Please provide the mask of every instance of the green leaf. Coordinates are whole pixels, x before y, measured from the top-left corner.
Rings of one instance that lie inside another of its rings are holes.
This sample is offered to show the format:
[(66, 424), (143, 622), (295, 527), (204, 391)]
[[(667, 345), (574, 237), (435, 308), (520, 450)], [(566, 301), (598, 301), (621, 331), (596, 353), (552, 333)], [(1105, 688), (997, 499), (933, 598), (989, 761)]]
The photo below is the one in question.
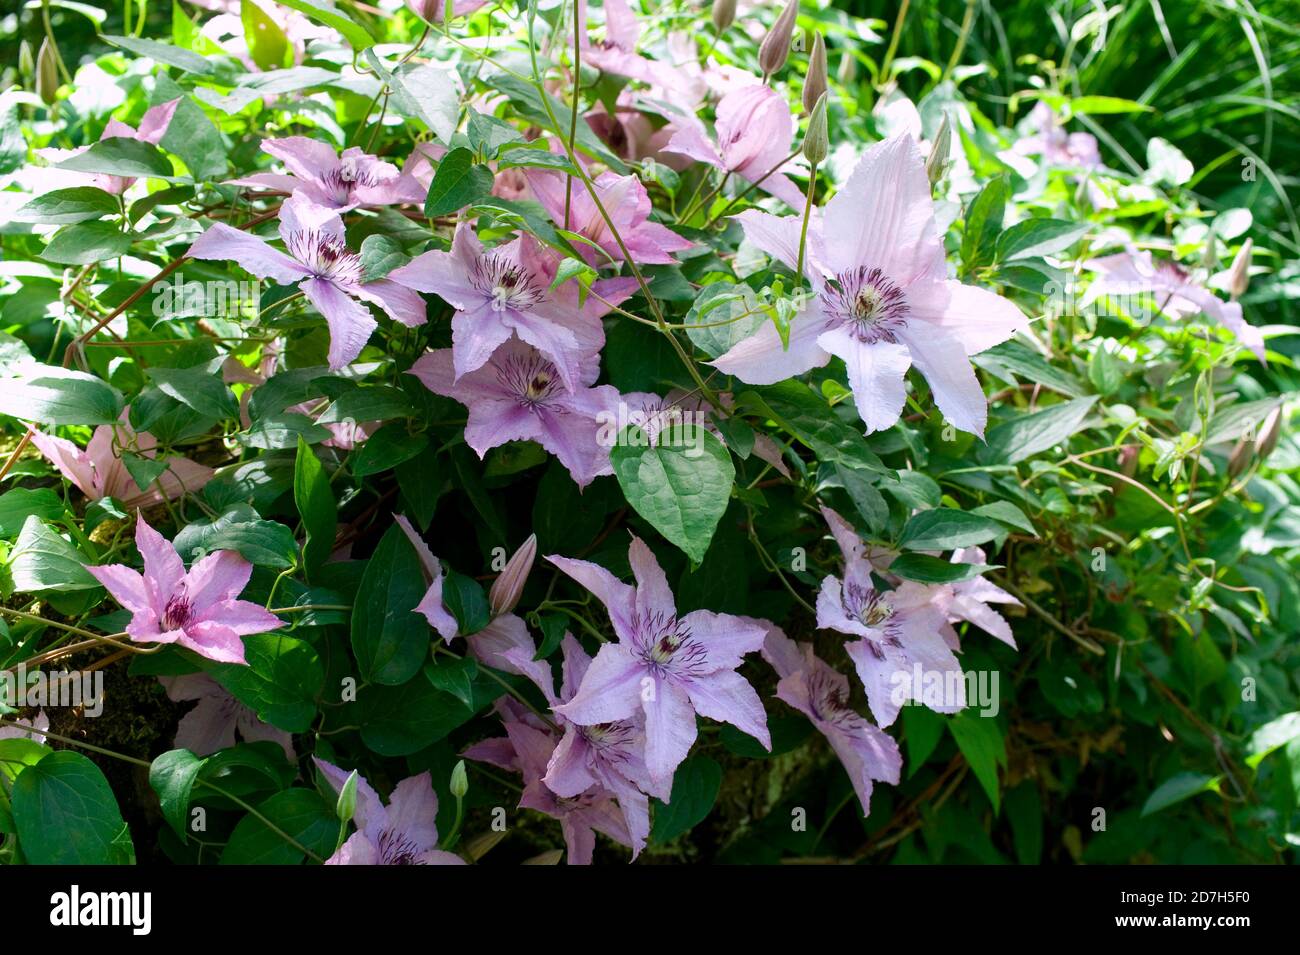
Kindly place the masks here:
[(114, 137), (96, 142), (83, 152), (63, 160), (55, 165), (59, 168), (78, 172), (104, 174), (132, 178), (149, 177), (172, 180), (173, 168), (171, 162), (154, 146), (146, 142), (124, 137)]
[(703, 286), (683, 320), (687, 335), (694, 344), (711, 358), (716, 358), (758, 330), (767, 319), (764, 312), (757, 310), (756, 296), (748, 286), (719, 282)]
[(203, 545), (208, 551), (235, 550), (255, 565), (279, 569), (288, 569), (298, 565), (299, 549), (292, 531), (284, 525), (273, 521), (256, 520), (228, 524), (216, 530), (203, 541)]
[(914, 551), (945, 551), (984, 543), (1006, 533), (1000, 524), (991, 518), (970, 512), (941, 507), (919, 512), (908, 519), (899, 542), (899, 546)]
[(948, 727), (973, 773), (988, 796), (996, 814), (1000, 807), (998, 767), (1007, 765), (1005, 741), (996, 719), (980, 716), (974, 709), (967, 709), (948, 719)]
[(997, 261), (1006, 262), (1057, 254), (1073, 246), (1091, 230), (1091, 224), (1044, 218), (1031, 218), (1015, 224), (1003, 232), (997, 242)]
[(961, 251), (963, 274), (969, 274), (977, 268), (990, 264), (993, 260), (998, 238), (1002, 231), (1008, 187), (1006, 178), (1000, 176), (989, 181), (972, 200), (967, 211)]
[(392, 685), (403, 684), (417, 674), (428, 653), (430, 629), (427, 620), (413, 611), (429, 588), (419, 557), (399, 527), (392, 523), (367, 563), (354, 603), (351, 625), (351, 642), (362, 678), (370, 682)]
[(474, 682), (478, 672), (478, 665), (473, 657), (454, 657), (442, 655), (424, 665), (424, 672), (431, 685), (442, 692), (450, 694), (469, 707), (473, 707), (475, 701)]
[(977, 564), (953, 563), (943, 559), (925, 554), (907, 553), (899, 556), (889, 567), (890, 572), (906, 580), (930, 584), (954, 583), (972, 579), (990, 569), (989, 565)]
[(263, 721), (292, 733), (301, 733), (309, 730), (317, 712), (316, 702), (322, 691), (325, 677), (324, 668), (314, 648), (304, 641), (273, 632), (243, 637), (247, 665), (220, 664), (212, 668), (211, 675), (239, 701), (254, 710)]
[(240, 17), (244, 30), (245, 41), (251, 58), (262, 71), (293, 66), (293, 50), (285, 32), (253, 0), (240, 0)]
[(655, 801), (654, 822), (651, 837), (654, 842), (661, 844), (668, 842), (688, 831), (704, 819), (712, 809), (721, 786), (722, 767), (709, 756), (697, 755), (689, 758), (678, 767), (674, 776), (669, 803), (665, 804)]
[(907, 749), (908, 778), (913, 777), (933, 753), (943, 735), (948, 720), (926, 707), (910, 705), (902, 707), (900, 714), (903, 727), (903, 736)]
[(861, 468), (883, 474), (887, 470), (880, 460), (868, 447), (861, 431), (838, 417), (825, 398), (799, 381), (791, 380), (742, 394), (739, 400), (743, 403), (755, 405), (757, 410), (776, 421), (782, 428), (814, 450), (822, 461), (842, 462), (851, 468)]
[(1254, 769), (1271, 753), (1300, 737), (1300, 712), (1292, 712), (1283, 715), (1260, 727), (1252, 733), (1247, 743), (1247, 765)]
[(611, 463), (629, 504), (667, 539), (678, 546), (697, 564), (702, 560), (729, 500), (735, 472), (729, 453), (717, 438), (699, 425), (684, 423), (671, 436), (666, 432), (660, 434), (658, 447), (648, 447), (643, 432), (635, 428), (625, 429), (616, 446), (611, 449)]
[(83, 557), (77, 549), (37, 516), (27, 516), (17, 540), (9, 555), (8, 568), (14, 590), (24, 593), (63, 592), (94, 590), (101, 585), (86, 569)]
[(493, 183), (493, 174), (489, 168), (475, 163), (473, 154), (469, 149), (458, 147), (448, 152), (438, 164), (424, 206), (425, 215), (432, 218), (456, 212), (478, 199), (490, 193)]
[(99, 768), (83, 755), (69, 751), (57, 751), (44, 756), (38, 763), (23, 770), (14, 782), (11, 798), (12, 812), (24, 855), (30, 863), (37, 865), (127, 865), (135, 862), (134, 846), (110, 786)]
[(276, 0), (281, 5), (295, 10), (318, 22), (337, 30), (347, 41), (356, 52), (362, 52), (374, 45), (374, 40), (367, 30), (335, 6), (331, 0)]
[[(455, 72), (428, 63), (403, 66), (385, 77), (394, 92), (393, 107), (399, 114), (422, 121), (442, 143), (449, 144), (454, 137), (459, 117), (461, 90)], [(372, 66), (378, 62), (372, 59)]]
[(0, 536), (11, 537), (19, 532), (29, 517), (34, 516), (41, 520), (56, 520), (64, 514), (65, 508), (62, 499), (50, 488), (29, 489), (25, 488), (15, 488), (0, 495)]
[(428, 436), (422, 433), (411, 434), (405, 422), (395, 422), (381, 428), (368, 438), (353, 455), (351, 469), (354, 476), (360, 478), (391, 469), (419, 455), (428, 445)]
[(187, 72), (203, 75), (213, 73), (214, 65), (200, 54), (171, 44), (143, 38), (101, 34), (100, 38), (113, 45), (168, 66), (172, 66)]
[(991, 428), (987, 435), (987, 448), (984, 456), (988, 462), (1017, 463), (1062, 443), (1079, 430), (1098, 397), (1090, 396), (1060, 403), (1030, 414), (1018, 416)]
[(347, 391), (333, 401), (317, 419), (317, 423), (322, 425), (349, 421), (357, 424), (411, 416), (416, 412), (408, 397), (399, 389), (387, 386), (358, 387)]
[(391, 237), (380, 234), (371, 234), (363, 240), (360, 249), (360, 253), (364, 282), (371, 282), (386, 277), (388, 273), (410, 261), (410, 256), (406, 255), (400, 243)]
[(148, 369), (148, 375), (163, 393), (204, 415), (225, 418), (238, 416), (238, 404), (218, 373), (222, 359), (186, 368), (156, 367)]
[(323, 860), (332, 854), (338, 837), (339, 825), (331, 805), (314, 789), (292, 788), (273, 795), (257, 806), (257, 815), (249, 813), (235, 827), (221, 855), (220, 865), (297, 865), (306, 858), (301, 845)]
[(106, 221), (93, 221), (67, 226), (55, 234), (40, 254), (46, 261), (69, 265), (85, 265), (119, 257), (129, 249), (132, 243), (132, 234), (121, 231), (115, 223)]
[(306, 533), (306, 541), (302, 551), (303, 563), (309, 574), (314, 573), (332, 552), (337, 526), (337, 507), (329, 480), (319, 459), (304, 439), (299, 435), (294, 470), (294, 500)]
[(1192, 772), (1182, 772), (1171, 777), (1159, 785), (1150, 795), (1142, 807), (1141, 816), (1146, 817), (1201, 793), (1209, 791), (1217, 791), (1222, 777)]
[(72, 224), (117, 215), (120, 211), (118, 202), (114, 197), (100, 189), (88, 186), (81, 186), (50, 191), (34, 198), (18, 209), (13, 217), (14, 221), (51, 224)]
[(974, 508), (972, 513), (992, 518), (1004, 524), (1023, 530), (1031, 535), (1038, 536), (1035, 526), (1019, 507), (1007, 501), (997, 501)]
[(164, 817), (184, 843), (188, 838), (189, 818), (189, 807), (192, 790), (207, 760), (199, 758), (187, 749), (177, 749), (162, 754), (153, 760), (149, 774), (150, 785), (158, 795)]
[(1013, 842), (1018, 862), (1023, 865), (1036, 865), (1041, 861), (1043, 837), (1043, 817), (1041, 800), (1036, 780), (1029, 779), (1005, 793), (1006, 813), (1012, 829)]
[(460, 635), (467, 637), (480, 631), (487, 626), (491, 619), (490, 606), (486, 595), (481, 585), (476, 581), (453, 570), (447, 570), (444, 576), (443, 591), (443, 601), (448, 611), (455, 617)]
[(474, 685), (473, 704), (468, 706), (455, 696), (436, 689), (428, 679), (414, 679), (400, 686), (371, 685), (359, 690), (356, 721), (361, 727), (361, 739), (369, 749), (384, 757), (406, 756), (421, 750), (440, 740), (490, 706), (504, 691), (501, 686), (480, 674)]
[(974, 356), (972, 360), (980, 367), (1010, 382), (1015, 382), (1017, 376), (1035, 384), (1041, 384), (1070, 397), (1080, 397), (1085, 395), (1086, 389), (1081, 381), (1049, 364), (1041, 355), (1019, 341), (1009, 341)]

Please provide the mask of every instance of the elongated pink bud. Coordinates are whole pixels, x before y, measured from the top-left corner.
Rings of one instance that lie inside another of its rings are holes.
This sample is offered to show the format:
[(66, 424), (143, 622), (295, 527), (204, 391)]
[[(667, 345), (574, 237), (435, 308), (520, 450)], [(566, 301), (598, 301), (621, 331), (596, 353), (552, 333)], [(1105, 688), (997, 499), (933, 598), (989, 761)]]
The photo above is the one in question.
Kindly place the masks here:
[(537, 547), (537, 535), (533, 534), (522, 544), (509, 560), (499, 576), (493, 583), (489, 592), (489, 602), (493, 618), (512, 612), (518, 603), (528, 576), (534, 563)]
[(1253, 240), (1249, 238), (1243, 244), (1234, 258), (1230, 271), (1229, 284), (1231, 298), (1235, 300), (1245, 294), (1249, 284), (1249, 269), (1253, 248)]
[(764, 77), (772, 76), (786, 64), (792, 41), (798, 12), (798, 0), (790, 0), (761, 43), (758, 58), (759, 65)]
[(811, 113), (821, 95), (828, 91), (828, 70), (825, 44), (820, 32), (815, 32), (808, 62), (807, 73), (802, 93), (802, 102), (806, 111)]
[(720, 34), (724, 31), (734, 22), (738, 0), (715, 0), (712, 7), (712, 21), (716, 32)]

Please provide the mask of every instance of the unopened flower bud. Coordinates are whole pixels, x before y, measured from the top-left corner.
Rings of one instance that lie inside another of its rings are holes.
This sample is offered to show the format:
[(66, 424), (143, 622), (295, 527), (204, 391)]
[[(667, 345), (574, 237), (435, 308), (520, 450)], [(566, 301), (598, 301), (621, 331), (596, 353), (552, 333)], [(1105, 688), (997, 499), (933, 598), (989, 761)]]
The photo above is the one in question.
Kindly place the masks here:
[(820, 32), (816, 32), (813, 37), (812, 46), (809, 56), (807, 73), (802, 93), (802, 101), (805, 108), (810, 114), (818, 101), (828, 88), (828, 70), (825, 44)]
[(1137, 445), (1126, 445), (1121, 447), (1118, 454), (1119, 469), (1126, 477), (1133, 477), (1137, 469), (1140, 453), (1140, 447)]
[(42, 43), (37, 56), (36, 75), (36, 91), (40, 99), (47, 105), (52, 105), (56, 102), (59, 85), (59, 77), (57, 59), (57, 52), (48, 36)]
[(35, 75), (35, 61), (30, 44), (25, 39), (19, 44), (18, 65), (20, 76), (25, 79), (29, 79)]
[(1279, 405), (1270, 411), (1266, 417), (1256, 437), (1255, 444), (1255, 452), (1262, 461), (1275, 449), (1280, 436), (1282, 413), (1282, 407)]
[(346, 823), (352, 819), (355, 813), (357, 797), (358, 779), (358, 772), (355, 770), (350, 773), (340, 790), (336, 803), (336, 816), (341, 823)]
[(460, 760), (453, 769), (450, 779), (449, 788), (452, 795), (457, 799), (463, 799), (467, 793), (469, 788), (467, 776), (467, 772), (464, 760)]
[(765, 77), (773, 75), (783, 67), (787, 60), (793, 37), (798, 11), (798, 0), (790, 0), (761, 43), (758, 57), (759, 67)]
[(1244, 437), (1236, 445), (1230, 455), (1227, 464), (1227, 474), (1230, 479), (1235, 479), (1245, 471), (1250, 462), (1252, 455), (1252, 446)]
[(849, 50), (845, 50), (840, 57), (837, 73), (837, 81), (844, 86), (851, 86), (857, 78), (857, 64), (856, 59)]
[(1253, 248), (1253, 241), (1249, 237), (1243, 244), (1234, 258), (1229, 275), (1229, 288), (1231, 299), (1236, 300), (1245, 294), (1249, 284), (1249, 270)]
[(814, 167), (825, 161), (829, 152), (829, 142), (827, 112), (828, 94), (824, 91), (814, 105), (810, 116), (802, 147), (803, 154)]
[(931, 144), (930, 152), (926, 162), (926, 172), (932, 188), (944, 177), (948, 164), (951, 140), (951, 129), (949, 115), (945, 110), (938, 132)]
[(490, 612), (494, 618), (511, 612), (518, 603), (528, 576), (534, 563), (537, 547), (536, 535), (532, 534), (515, 552), (491, 587), (489, 593)]
[(734, 22), (738, 0), (715, 0), (712, 7), (712, 21), (717, 33), (722, 33)]

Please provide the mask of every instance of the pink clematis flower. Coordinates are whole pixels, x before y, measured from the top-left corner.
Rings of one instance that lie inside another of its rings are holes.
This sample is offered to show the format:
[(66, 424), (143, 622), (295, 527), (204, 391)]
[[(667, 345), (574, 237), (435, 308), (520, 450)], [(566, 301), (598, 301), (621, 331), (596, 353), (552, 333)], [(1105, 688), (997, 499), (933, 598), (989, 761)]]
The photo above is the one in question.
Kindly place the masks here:
[[(447, 5), (447, 0), (405, 0), (406, 7), (413, 13), (428, 22), (438, 24), (442, 23)], [(488, 0), (454, 0), (452, 7), (452, 17), (457, 18), (470, 15), (480, 9), (487, 4)]]
[[(968, 358), (1003, 341), (1028, 324), (1016, 305), (994, 293), (948, 279), (942, 242), (936, 228), (928, 178), (915, 142), (904, 134), (871, 147), (841, 190), (827, 205), (823, 218), (810, 223), (805, 267), (813, 290), (790, 325), (788, 350), (770, 322), (711, 363), (719, 369), (752, 384), (771, 384), (826, 364), (834, 354), (844, 360), (855, 403), (869, 433), (887, 428), (897, 422), (906, 398), (905, 373), (914, 363), (927, 379), (940, 410), (955, 427), (982, 436), (987, 417), (987, 402)], [(793, 269), (797, 263), (802, 217), (779, 218), (751, 209), (737, 216), (751, 241)]]
[(771, 626), (767, 633), (762, 654), (780, 676), (776, 696), (805, 715), (826, 738), (848, 773), (865, 815), (869, 815), (874, 780), (898, 785), (901, 771), (901, 754), (894, 739), (849, 707), (849, 680), (816, 656), (811, 643), (794, 643), (779, 627)]
[[(111, 118), (100, 137), (100, 141), (116, 138), (127, 138), (157, 146), (165, 135), (180, 102), (178, 98), (148, 109), (137, 128), (132, 128), (129, 124)], [(121, 195), (136, 182), (135, 178), (104, 174), (68, 173), (75, 181), (59, 174), (66, 170), (52, 170), (53, 175), (47, 184), (49, 188), (58, 188), (63, 185), (90, 185), (113, 195)], [(89, 147), (79, 147), (71, 149), (48, 148), (37, 150), (37, 155), (52, 163), (61, 162), (86, 151)]]
[(450, 252), (429, 251), (390, 273), (391, 280), (422, 292), (437, 294), (457, 310), (452, 320), (454, 380), (483, 366), (501, 344), (515, 336), (538, 350), (555, 367), (567, 392), (578, 389), (582, 363), (598, 352), (605, 342), (601, 317), (634, 292), (636, 281), (626, 277), (593, 282), (592, 295), (580, 303), (578, 285), (570, 280), (551, 290), (557, 263), (543, 253), (535, 239), (523, 233), (504, 245), (486, 250), (470, 226), (463, 223), (457, 227)]
[(1035, 131), (1034, 135), (1019, 139), (1013, 147), (1015, 152), (1025, 155), (1039, 155), (1053, 165), (1073, 167), (1084, 170), (1099, 168), (1102, 164), (1097, 138), (1086, 132), (1067, 133), (1055, 113), (1047, 103), (1039, 101), (1030, 114), (1030, 121)]
[[(661, 76), (662, 65), (639, 55), (636, 51), (640, 34), (640, 25), (626, 0), (603, 0), (605, 31), (603, 40), (593, 42), (584, 31), (579, 39), (582, 62), (601, 71), (650, 83)], [(585, 24), (590, 24), (587, 0), (578, 0), (580, 20)]]
[[(648, 794), (668, 803), (671, 787), (663, 780), (655, 782), (645, 764), (645, 732), (642, 720), (630, 719), (594, 725), (577, 725), (557, 712), (556, 718), (564, 728), (564, 734), (550, 757), (542, 781), (560, 799), (575, 799), (593, 790), (609, 792), (617, 798), (631, 842), (634, 860), (645, 845), (650, 831)], [(573, 700), (593, 660), (571, 634), (565, 634), (561, 646), (563, 657), (561, 690), (556, 696), (547, 668), (544, 681), (538, 684), (553, 710)], [(522, 648), (509, 651), (506, 655), (522, 666), (530, 662), (534, 651)]]
[[(1022, 605), (1018, 599), (982, 576), (949, 585), (951, 596), (947, 606), (948, 624), (964, 621), (970, 622), (1013, 648), (1017, 648), (1010, 625), (1007, 620), (990, 605), (995, 604)], [(951, 563), (985, 564), (985, 553), (980, 547), (968, 547), (955, 550), (951, 558)], [(958, 648), (957, 636), (950, 626), (946, 626), (945, 635), (950, 646)]]
[[(965, 707), (965, 686), (960, 664), (943, 638), (950, 589), (905, 581), (889, 592), (877, 589), (862, 540), (839, 515), (825, 506), (821, 509), (842, 551), (844, 563), (843, 579), (828, 575), (823, 581), (816, 602), (816, 625), (860, 638), (845, 647), (867, 692), (869, 707), (879, 726), (889, 726), (896, 718), (903, 702), (910, 700), (927, 705), (939, 712), (955, 712)], [(953, 698), (938, 700), (926, 695), (924, 683), (930, 673), (942, 678), (944, 687), (953, 686)], [(914, 679), (918, 666), (923, 680)]]
[[(557, 819), (560, 823), (567, 849), (568, 865), (591, 865), (596, 833), (600, 832), (622, 845), (632, 847), (635, 855), (639, 848), (628, 828), (624, 812), (616, 801), (613, 793), (598, 786), (592, 786), (573, 796), (562, 797), (548, 786), (544, 778), (555, 757), (558, 742), (550, 731), (525, 722), (506, 719), (503, 724), (508, 737), (496, 746), (498, 760), (505, 758), (523, 775), (525, 787), (519, 803), (520, 808), (532, 809)], [(482, 758), (488, 755), (481, 744), (465, 754), (470, 758)]]
[(173, 745), (203, 757), (236, 745), (236, 732), (245, 741), (269, 741), (279, 745), (290, 762), (296, 761), (291, 734), (262, 721), (253, 709), (241, 703), (207, 673), (200, 672), (186, 675), (159, 677), (169, 699), (175, 702), (197, 701), (197, 705), (180, 719)]
[(696, 714), (733, 724), (771, 749), (765, 713), (755, 690), (736, 670), (745, 655), (762, 647), (764, 627), (738, 617), (698, 610), (679, 618), (665, 575), (647, 545), (634, 535), (628, 553), (637, 586), (622, 583), (602, 566), (555, 555), (546, 559), (593, 593), (606, 606), (619, 642), (603, 645), (584, 676), (576, 696), (554, 710), (573, 723), (585, 726), (605, 724), (644, 714), (646, 734), (645, 763), (652, 778), (661, 785), (670, 779), (697, 737)]
[(295, 136), (282, 139), (262, 140), (261, 150), (284, 163), (287, 173), (257, 173), (227, 182), (229, 184), (304, 194), (317, 205), (335, 210), (340, 214), (356, 208), (423, 202), (427, 190), (413, 177), (402, 173), (392, 164), (365, 153), (358, 147), (346, 148), (340, 156), (329, 144), (305, 137)]
[(598, 375), (598, 359), (593, 355), (581, 364), (575, 390), (567, 391), (560, 370), (536, 349), (514, 338), (501, 345), (487, 362), (475, 370), (457, 377), (452, 348), (427, 352), (408, 370), (433, 392), (460, 401), (469, 411), (464, 440), (482, 458), (490, 448), (515, 440), (534, 440), (560, 460), (580, 487), (584, 487), (596, 477), (611, 472), (608, 447), (598, 442), (601, 416), (610, 414), (618, 401), (618, 391), (610, 385), (591, 387)]
[[(634, 176), (620, 176), (608, 171), (593, 180), (594, 189), (628, 251), (639, 265), (672, 264), (672, 254), (690, 248), (693, 244), (660, 224), (649, 220), (651, 203), (644, 185)], [(528, 169), (526, 174), (533, 193), (555, 223), (586, 238), (615, 262), (623, 260), (622, 250), (585, 185), (577, 179), (573, 181), (567, 219), (565, 206), (566, 186), (565, 178), (561, 173)], [(605, 261), (595, 249), (584, 243), (575, 243), (576, 249), (588, 264), (597, 265)]]
[(233, 260), (250, 273), (285, 285), (298, 282), (300, 289), (325, 318), (330, 330), (329, 369), (336, 370), (356, 359), (378, 324), (359, 299), (379, 305), (390, 317), (412, 328), (427, 321), (424, 302), (417, 293), (388, 279), (364, 282), (360, 256), (346, 249), (343, 224), (335, 210), (316, 205), (306, 195), (297, 194), (284, 201), (280, 213), (280, 235), (290, 255), (272, 248), (265, 240), (220, 223), (215, 223), (193, 243), (187, 254), (195, 258), (213, 260)]
[(48, 717), (41, 708), (32, 719), (17, 718), (12, 721), (19, 726), (0, 726), (0, 740), (11, 739), (28, 739), (42, 745), (46, 740), (45, 731), (49, 730), (50, 722)]
[[(436, 824), (438, 801), (430, 773), (426, 772), (403, 780), (396, 785), (386, 807), (368, 781), (358, 776), (354, 820), (357, 829), (327, 861), (326, 865), (465, 865), (465, 861), (458, 855), (437, 849), (438, 839)], [(341, 791), (351, 773), (314, 756), (314, 762), (336, 794)]]
[(802, 209), (807, 201), (803, 191), (778, 169), (788, 160), (794, 125), (787, 99), (772, 88), (761, 84), (742, 88), (726, 94), (718, 104), (715, 123), (716, 145), (710, 138), (704, 126), (694, 115), (684, 115), (676, 120), (678, 128), (666, 147), (667, 151), (680, 153), (751, 182), (795, 209)]
[(245, 664), (244, 647), (240, 637), (266, 632), (284, 626), (284, 622), (256, 603), (235, 599), (251, 578), (252, 565), (233, 550), (210, 553), (195, 562), (188, 572), (174, 547), (138, 515), (135, 540), (145, 568), (142, 574), (123, 564), (92, 566), (86, 568), (133, 617), (125, 630), (134, 642), (175, 643), (216, 662)]
[(131, 451), (147, 459), (156, 458), (156, 439), (148, 432), (134, 432), (129, 425), (129, 409), (123, 409), (119, 425), (98, 425), (84, 451), (69, 440), (32, 431), (31, 442), (65, 477), (92, 501), (112, 497), (129, 509), (147, 507), (201, 490), (213, 476), (214, 470), (183, 457), (174, 456), (167, 458), (167, 468), (152, 485), (142, 490), (128, 471), (120, 455), (120, 451)]
[(1172, 261), (1154, 261), (1150, 251), (1131, 249), (1125, 252), (1086, 261), (1083, 266), (1098, 274), (1089, 287), (1082, 304), (1087, 305), (1103, 295), (1130, 296), (1145, 292), (1152, 293), (1158, 301), (1161, 311), (1176, 319), (1198, 314), (1203, 314), (1228, 328), (1261, 363), (1266, 362), (1265, 345), (1262, 333), (1244, 320), (1240, 303), (1235, 301), (1225, 302), (1193, 280), (1188, 272)]

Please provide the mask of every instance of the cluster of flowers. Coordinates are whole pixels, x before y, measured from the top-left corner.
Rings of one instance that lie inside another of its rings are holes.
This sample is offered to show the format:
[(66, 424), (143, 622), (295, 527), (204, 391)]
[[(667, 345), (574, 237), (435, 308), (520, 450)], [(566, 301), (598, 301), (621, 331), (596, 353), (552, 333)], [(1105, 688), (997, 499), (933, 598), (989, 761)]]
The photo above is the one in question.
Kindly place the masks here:
[[(867, 812), (873, 781), (897, 782), (902, 758), (884, 731), (900, 712), (893, 676), (900, 671), (960, 672), (955, 622), (967, 620), (1014, 647), (1009, 625), (990, 605), (1015, 599), (979, 577), (958, 584), (924, 585), (891, 578), (888, 555), (872, 553), (840, 515), (822, 510), (845, 559), (843, 576), (824, 579), (817, 600), (817, 626), (844, 633), (875, 724), (849, 707), (849, 680), (767, 621), (697, 610), (679, 617), (668, 582), (648, 546), (634, 537), (629, 554), (635, 586), (593, 563), (556, 556), (546, 558), (605, 604), (617, 639), (590, 658), (573, 636), (565, 636), (560, 687), (514, 608), (536, 546), (526, 544), (497, 583), (489, 627), (466, 637), (470, 654), (490, 666), (531, 679), (550, 707), (544, 714), (505, 697), (497, 705), (507, 736), (476, 744), (466, 755), (524, 775), (523, 804), (560, 819), (572, 862), (590, 862), (596, 831), (640, 852), (649, 834), (649, 797), (669, 800), (673, 775), (695, 741), (697, 715), (729, 723), (771, 748), (765, 712), (756, 690), (737, 671), (747, 655), (759, 652), (779, 674), (778, 698), (806, 714), (831, 742)], [(580, 177), (541, 169), (500, 173), (495, 188), (537, 200), (557, 226), (572, 234), (587, 266), (607, 273), (586, 287), (560, 275), (562, 256), (525, 231), (489, 248), (466, 220), (456, 226), (449, 251), (429, 250), (380, 279), (367, 280), (360, 255), (347, 247), (343, 217), (355, 210), (424, 201), (440, 148), (416, 146), (402, 169), (373, 155), (294, 136), (261, 143), (285, 171), (245, 176), (233, 184), (288, 194), (278, 212), (281, 248), (223, 223), (212, 224), (187, 252), (194, 258), (235, 262), (254, 276), (297, 287), (329, 325), (329, 367), (337, 371), (358, 358), (377, 327), (370, 303), (406, 327), (427, 322), (425, 293), (453, 307), (452, 348), (426, 352), (410, 370), (428, 389), (467, 406), (466, 442), (480, 455), (511, 440), (535, 440), (560, 461), (580, 487), (612, 469), (600, 422), (621, 404), (658, 410), (691, 396), (624, 395), (599, 381), (604, 317), (643, 288), (638, 266), (670, 263), (692, 243), (653, 218), (649, 193), (637, 177), (583, 166)], [(1006, 297), (950, 279), (919, 132), (904, 130), (869, 148), (836, 195), (819, 210), (786, 173), (802, 174), (789, 150), (796, 124), (788, 102), (761, 77), (699, 63), (694, 44), (670, 41), (666, 60), (638, 54), (639, 23), (623, 0), (605, 0), (605, 40), (579, 39), (585, 63), (633, 79), (612, 115), (597, 107), (587, 122), (631, 159), (655, 158), (680, 168), (697, 161), (747, 181), (795, 211), (783, 217), (753, 208), (735, 215), (749, 241), (808, 283), (785, 336), (770, 323), (711, 362), (721, 372), (756, 386), (780, 382), (840, 358), (867, 433), (890, 428), (902, 415), (908, 368), (919, 369), (945, 417), (957, 428), (982, 436), (988, 405), (969, 359), (1028, 327), (1024, 314)], [(241, 637), (282, 626), (274, 613), (239, 598), (252, 567), (233, 551), (206, 555), (187, 570), (176, 550), (140, 517), (135, 535), (145, 572), (115, 564), (90, 570), (132, 616), (127, 632), (135, 641), (178, 644), (217, 662), (244, 663)], [(119, 426), (100, 428), (84, 451), (62, 439), (37, 434), (35, 445), (91, 499), (110, 495), (137, 508), (199, 489), (212, 472), (176, 456), (151, 489), (138, 489), (120, 464), (120, 448), (152, 456), (153, 437), (132, 432), (125, 413)], [(364, 782), (358, 793), (357, 830), (331, 862), (455, 862), (437, 846), (435, 798), (426, 775), (399, 784), (387, 808)], [(1259, 335), (1239, 318), (1241, 310), (1136, 254), (1094, 261), (1100, 274), (1136, 282), (1225, 322), (1262, 358)], [(292, 744), (201, 679), (168, 687), (176, 699), (198, 699), (205, 716), (182, 730), (198, 749), (224, 745), (235, 733)], [(429, 591), (418, 609), (445, 641), (464, 636), (442, 601), (442, 567), (413, 527), (399, 517), (428, 574)], [(1060, 139), (1051, 123), (1036, 150), (1052, 161), (1097, 166), (1083, 142)], [(117, 123), (104, 134), (160, 141), (175, 102), (150, 111), (138, 131)], [(667, 126), (652, 128), (641, 106), (673, 114)], [(321, 772), (339, 790), (348, 774), (320, 761)], [(710, 101), (716, 110), (712, 132), (697, 114)], [(334, 436), (339, 443), (365, 440), (365, 428)], [(443, 5), (419, 4), (415, 12), (436, 20)], [(768, 74), (782, 67), (789, 33), (778, 61), (759, 59)], [(951, 555), (956, 563), (982, 563), (974, 550)], [(773, 31), (792, 29), (794, 1)], [(251, 385), (274, 369), (259, 374), (235, 369)], [(776, 447), (757, 449), (780, 466)], [(98, 184), (121, 193), (128, 181)], [(960, 710), (961, 698), (934, 708)]]

